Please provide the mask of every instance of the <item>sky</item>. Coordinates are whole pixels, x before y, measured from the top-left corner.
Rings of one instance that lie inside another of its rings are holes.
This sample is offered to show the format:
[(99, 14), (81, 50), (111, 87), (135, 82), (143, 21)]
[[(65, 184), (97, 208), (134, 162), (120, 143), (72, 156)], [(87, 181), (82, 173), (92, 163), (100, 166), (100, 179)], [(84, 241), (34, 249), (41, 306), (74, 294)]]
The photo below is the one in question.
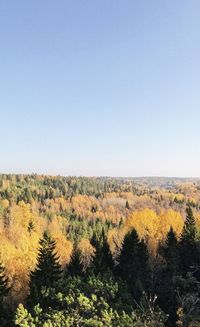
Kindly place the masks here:
[(114, 176), (200, 176), (200, 11), (200, 0), (194, 0), (56, 0), (17, 0), (0, 0), (0, 173), (33, 173), (57, 175)]

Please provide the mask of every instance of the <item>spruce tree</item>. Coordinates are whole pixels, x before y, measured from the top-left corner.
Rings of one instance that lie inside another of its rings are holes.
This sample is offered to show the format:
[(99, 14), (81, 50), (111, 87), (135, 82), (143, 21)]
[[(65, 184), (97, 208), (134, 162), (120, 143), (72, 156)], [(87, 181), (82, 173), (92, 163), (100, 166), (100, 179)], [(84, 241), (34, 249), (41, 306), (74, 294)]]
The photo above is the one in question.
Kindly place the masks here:
[(67, 276), (69, 275), (73, 276), (82, 275), (83, 273), (83, 268), (81, 262), (81, 254), (79, 249), (75, 246), (72, 254), (70, 262), (67, 268)]
[(95, 246), (95, 255), (93, 261), (93, 270), (95, 274), (102, 273), (104, 273), (109, 270), (112, 271), (114, 267), (113, 259), (105, 233), (104, 229), (103, 227), (102, 232), (100, 239), (98, 239), (96, 233), (93, 233), (93, 238), (92, 236), (91, 243), (94, 248)]
[(188, 205), (186, 209), (186, 218), (184, 226), (179, 245), (180, 255), (181, 267), (181, 271), (184, 277), (185, 275), (186, 277), (187, 272), (191, 272), (198, 273), (199, 269), (198, 269), (200, 262), (199, 257), (199, 253), (196, 242), (196, 227), (195, 220), (191, 207)]
[(190, 205), (188, 205), (186, 209), (186, 218), (182, 234), (182, 239), (186, 240), (190, 242), (191, 242), (195, 241), (196, 233), (196, 226), (195, 219), (193, 213), (193, 212)]
[(179, 258), (178, 241), (172, 227), (167, 235), (166, 241), (164, 245), (160, 247), (160, 251), (159, 251), (162, 256), (164, 260), (164, 265), (159, 277), (159, 283), (157, 283), (156, 291), (158, 295), (159, 301), (160, 306), (165, 312), (169, 314), (168, 323), (167, 321), (167, 326), (174, 326), (174, 323), (177, 319), (177, 311), (178, 307), (177, 303), (176, 282), (176, 278), (179, 273), (179, 265), (180, 261)]
[(121, 251), (119, 258), (119, 263), (116, 271), (123, 280), (127, 282), (129, 289), (132, 293), (135, 299), (138, 301), (143, 291), (147, 291), (148, 285), (148, 253), (146, 245), (143, 241), (140, 241), (137, 233), (135, 229), (134, 229), (125, 235)]
[(38, 299), (41, 295), (41, 291), (42, 287), (51, 288), (55, 287), (61, 276), (62, 271), (61, 266), (59, 262), (59, 258), (55, 251), (56, 246), (56, 242), (52, 239), (48, 232), (44, 232), (43, 237), (39, 242), (40, 246), (37, 261), (37, 265), (35, 271), (32, 272), (30, 278), (30, 297), (33, 301)]
[(167, 236), (164, 248), (163, 249), (163, 256), (165, 260), (166, 264), (166, 268), (169, 274), (170, 273), (172, 275), (177, 275), (179, 271), (179, 267), (180, 261), (179, 256), (178, 245), (178, 241), (175, 233), (172, 227), (171, 227), (167, 235)]
[(102, 259), (101, 268), (102, 272), (106, 271), (107, 270), (113, 271), (114, 267), (114, 263), (112, 255), (109, 244), (108, 245), (107, 237), (105, 233), (105, 231), (103, 228), (102, 235)]

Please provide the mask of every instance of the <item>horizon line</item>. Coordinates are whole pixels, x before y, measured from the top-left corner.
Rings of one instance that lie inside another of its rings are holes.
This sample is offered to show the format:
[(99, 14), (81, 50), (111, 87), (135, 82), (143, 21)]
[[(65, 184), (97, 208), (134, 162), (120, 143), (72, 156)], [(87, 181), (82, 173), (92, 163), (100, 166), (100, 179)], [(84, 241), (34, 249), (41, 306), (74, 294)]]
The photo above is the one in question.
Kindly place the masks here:
[(109, 175), (94, 175), (74, 174), (57, 174), (33, 172), (30, 173), (26, 172), (21, 173), (15, 172), (1, 172), (0, 170), (0, 176), (3, 175), (11, 175), (18, 176), (16, 175), (29, 176), (34, 175), (39, 176), (58, 177), (67, 177), (86, 178), (120, 178), (125, 179), (129, 178), (134, 179), (151, 178), (155, 178), (176, 179), (200, 179), (200, 176), (177, 176), (153, 175), (147, 175), (129, 176), (117, 175), (113, 176)]

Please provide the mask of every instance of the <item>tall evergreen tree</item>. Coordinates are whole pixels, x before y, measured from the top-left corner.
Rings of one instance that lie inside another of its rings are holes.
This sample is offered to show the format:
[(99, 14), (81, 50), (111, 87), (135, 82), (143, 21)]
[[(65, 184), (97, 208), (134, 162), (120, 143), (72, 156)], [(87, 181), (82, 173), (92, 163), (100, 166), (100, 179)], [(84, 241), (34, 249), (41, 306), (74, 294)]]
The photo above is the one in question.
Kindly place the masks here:
[(198, 273), (198, 269), (200, 262), (199, 257), (199, 253), (196, 242), (196, 228), (195, 219), (191, 207), (188, 205), (186, 209), (186, 218), (184, 226), (179, 245), (180, 254), (181, 266), (181, 271), (184, 277), (185, 275), (186, 277), (187, 272), (191, 272)]
[(120, 277), (127, 282), (128, 286), (134, 297), (138, 301), (143, 291), (147, 291), (148, 287), (148, 252), (146, 244), (142, 241), (140, 241), (137, 233), (135, 229), (134, 229), (125, 236), (121, 251), (119, 258), (119, 264), (116, 270)]
[(179, 258), (178, 241), (172, 227), (167, 235), (166, 241), (164, 245), (160, 247), (160, 251), (159, 251), (162, 256), (164, 260), (164, 265), (162, 270), (159, 276), (159, 281), (157, 284), (156, 291), (158, 295), (159, 301), (160, 306), (165, 312), (169, 314), (169, 318), (167, 322), (167, 326), (174, 326), (174, 323), (177, 319), (177, 311), (178, 307), (177, 303), (176, 284), (176, 277), (179, 273), (179, 265), (180, 261)]
[(109, 244), (108, 243), (107, 237), (105, 233), (105, 231), (103, 228), (102, 235), (102, 252), (103, 256), (102, 258), (102, 262), (101, 267), (102, 265), (102, 271), (106, 271), (108, 268), (111, 271), (113, 271), (114, 267), (114, 262), (110, 248)]
[(40, 246), (37, 261), (37, 265), (35, 271), (32, 272), (30, 278), (30, 298), (37, 300), (40, 296), (42, 287), (50, 288), (51, 287), (55, 287), (61, 276), (62, 271), (61, 266), (59, 262), (59, 258), (55, 251), (56, 246), (56, 242), (52, 239), (48, 232), (44, 232), (43, 237), (39, 242)]
[(106, 237), (104, 228), (103, 227), (102, 232), (100, 239), (98, 239), (96, 233), (93, 233), (93, 238), (92, 236), (91, 242), (92, 246), (96, 249), (95, 254), (93, 261), (93, 270), (95, 274), (102, 273), (106, 272), (108, 269), (111, 271), (113, 270), (114, 266), (113, 260), (109, 245)]
[(172, 275), (177, 275), (179, 271), (179, 267), (180, 261), (178, 247), (178, 241), (175, 233), (172, 227), (171, 227), (167, 235), (166, 241), (165, 245), (163, 249), (163, 256), (165, 260), (166, 264), (166, 268), (168, 272)]
[(194, 242), (196, 235), (196, 226), (195, 219), (193, 213), (193, 212), (190, 205), (188, 205), (186, 209), (186, 218), (182, 234), (182, 239)]
[(83, 267), (81, 263), (81, 254), (79, 249), (75, 246), (72, 254), (70, 262), (67, 268), (67, 276), (70, 275), (72, 276), (81, 275), (83, 274)]

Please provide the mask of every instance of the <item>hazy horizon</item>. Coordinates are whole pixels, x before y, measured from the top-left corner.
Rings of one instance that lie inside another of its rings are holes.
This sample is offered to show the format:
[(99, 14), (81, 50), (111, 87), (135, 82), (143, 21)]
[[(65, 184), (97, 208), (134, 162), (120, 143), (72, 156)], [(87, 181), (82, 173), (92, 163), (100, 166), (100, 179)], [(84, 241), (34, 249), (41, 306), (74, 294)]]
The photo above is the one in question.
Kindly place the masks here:
[(128, 0), (122, 1), (58, 1), (42, 2), (38, 0), (32, 2), (23, 1), (4, 1), (0, 2), (0, 38), (1, 42), (0, 63), (0, 127), (1, 149), (0, 172), (21, 173), (33, 173), (72, 176), (153, 176), (200, 177), (200, 126), (200, 95), (199, 91), (200, 79), (200, 22), (199, 18), (200, 2), (196, 0), (186, 1), (161, 2), (157, 0), (149, 2)]
[(9, 172), (3, 171), (5, 172), (0, 171), (0, 175), (36, 175), (40, 176), (61, 177), (75, 177), (80, 178), (78, 177), (95, 178), (120, 178), (129, 179), (127, 178), (134, 179), (152, 179), (163, 179), (161, 178), (168, 179), (200, 179), (200, 176), (172, 176), (152, 175), (144, 175), (146, 176), (139, 175), (133, 176), (129, 176), (123, 175), (125, 176), (111, 175), (81, 175), (73, 174), (75, 175), (65, 174), (57, 174), (51, 173), (53, 174), (46, 172), (48, 173), (38, 172)]

